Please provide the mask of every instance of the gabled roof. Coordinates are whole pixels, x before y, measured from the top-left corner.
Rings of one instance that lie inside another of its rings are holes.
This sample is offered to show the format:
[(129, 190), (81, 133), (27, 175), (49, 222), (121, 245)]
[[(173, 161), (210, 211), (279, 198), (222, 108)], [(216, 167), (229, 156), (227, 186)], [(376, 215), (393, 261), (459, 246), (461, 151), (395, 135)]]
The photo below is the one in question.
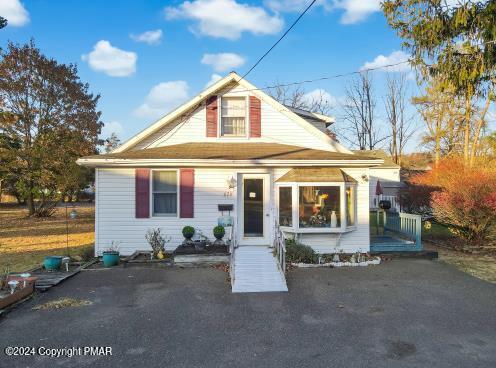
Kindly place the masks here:
[(369, 158), (357, 155), (274, 143), (217, 143), (213, 142), (203, 143), (196, 142), (122, 152), (114, 152), (107, 154), (88, 156), (78, 160), (79, 164), (87, 166), (155, 166), (176, 165), (215, 166), (236, 165), (255, 166), (259, 165), (274, 166), (279, 166), (287, 163), (306, 166), (316, 165), (323, 166), (333, 165), (346, 166), (360, 166), (367, 167), (380, 165), (383, 161), (379, 159)]
[(293, 107), (287, 105), (283, 105), (293, 112), (306, 120), (311, 120), (318, 121), (324, 123), (327, 127), (332, 124), (335, 123), (335, 118), (321, 114), (302, 109)]
[(261, 90), (242, 78), (236, 72), (231, 72), (230, 74), (215, 83), (187, 102), (160, 119), (115, 149), (112, 153), (126, 152), (144, 139), (178, 118), (187, 114), (190, 110), (200, 106), (208, 97), (214, 95), (231, 84), (238, 84), (248, 91), (273, 107), (293, 121), (297, 123), (320, 140), (326, 142), (338, 152), (351, 154), (351, 151), (335, 141), (303, 118), (288, 108), (278, 102)]
[(376, 167), (377, 168), (400, 168), (400, 166), (395, 163), (394, 162), (390, 156), (383, 150), (353, 150), (352, 152), (357, 155), (382, 159), (384, 160), (384, 163)]

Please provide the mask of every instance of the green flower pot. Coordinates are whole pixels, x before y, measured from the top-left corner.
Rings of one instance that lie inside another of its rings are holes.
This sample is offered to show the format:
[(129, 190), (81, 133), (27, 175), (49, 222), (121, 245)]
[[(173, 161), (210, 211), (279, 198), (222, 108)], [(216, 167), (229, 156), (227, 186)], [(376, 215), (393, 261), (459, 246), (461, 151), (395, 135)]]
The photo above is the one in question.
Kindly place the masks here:
[(103, 252), (102, 260), (105, 267), (111, 267), (115, 266), (119, 264), (119, 252)]
[(54, 271), (58, 270), (61, 266), (62, 262), (62, 256), (46, 256), (44, 260), (44, 266), (47, 271)]

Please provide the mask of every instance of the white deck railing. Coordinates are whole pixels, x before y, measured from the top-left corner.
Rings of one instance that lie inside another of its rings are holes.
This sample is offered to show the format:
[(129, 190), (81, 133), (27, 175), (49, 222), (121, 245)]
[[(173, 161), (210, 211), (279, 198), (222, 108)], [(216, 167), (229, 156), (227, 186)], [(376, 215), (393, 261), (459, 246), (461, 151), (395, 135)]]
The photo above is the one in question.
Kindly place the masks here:
[(379, 196), (375, 195), (371, 195), (373, 196), (370, 196), (370, 209), (377, 209), (379, 206), (379, 201), (382, 200), (387, 200), (391, 202), (391, 208), (396, 209), (397, 213), (401, 211), (401, 209), (399, 201), (397, 197), (392, 195), (383, 195)]

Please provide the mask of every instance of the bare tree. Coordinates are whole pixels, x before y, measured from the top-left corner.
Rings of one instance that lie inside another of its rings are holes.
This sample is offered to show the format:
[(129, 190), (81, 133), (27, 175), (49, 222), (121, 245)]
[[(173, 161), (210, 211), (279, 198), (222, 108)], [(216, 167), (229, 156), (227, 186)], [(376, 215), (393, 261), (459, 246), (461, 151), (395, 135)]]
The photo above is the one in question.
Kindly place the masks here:
[(345, 96), (345, 101), (342, 106), (343, 114), (343, 119), (347, 124), (346, 129), (350, 134), (350, 138), (342, 137), (350, 143), (357, 146), (361, 150), (374, 149), (387, 138), (381, 135), (378, 127), (376, 124), (376, 114), (375, 116), (376, 101), (371, 78), (369, 72), (363, 72), (356, 78), (352, 79), (346, 87)]
[(406, 101), (407, 103), (405, 76), (402, 74), (397, 77), (394, 77), (388, 74), (386, 81), (387, 92), (384, 100), (385, 110), (390, 131), (390, 140), (389, 149), (392, 159), (396, 164), (401, 165), (403, 152), (406, 144), (411, 138), (414, 132), (413, 125), (413, 119), (406, 116)]
[(453, 88), (436, 79), (431, 79), (425, 89), (425, 93), (419, 96), (413, 97), (412, 101), (426, 124), (427, 131), (423, 136), (423, 143), (431, 147), (434, 152), (435, 163), (437, 164), (442, 156), (446, 156), (455, 153), (462, 153), (463, 149), (464, 131), (464, 103), (462, 99), (456, 95)]
[(301, 85), (298, 85), (294, 87), (284, 85), (277, 81), (274, 84), (275, 87), (268, 89), (268, 94), (276, 100), (282, 104), (290, 107), (302, 109), (308, 109), (308, 104), (305, 98), (305, 92)]
[(326, 115), (331, 112), (333, 105), (333, 101), (331, 101), (326, 91), (322, 89), (318, 89), (308, 94), (299, 84), (293, 87), (284, 85), (276, 81), (273, 88), (268, 89), (268, 94), (276, 100), (284, 105), (294, 108), (305, 110)]

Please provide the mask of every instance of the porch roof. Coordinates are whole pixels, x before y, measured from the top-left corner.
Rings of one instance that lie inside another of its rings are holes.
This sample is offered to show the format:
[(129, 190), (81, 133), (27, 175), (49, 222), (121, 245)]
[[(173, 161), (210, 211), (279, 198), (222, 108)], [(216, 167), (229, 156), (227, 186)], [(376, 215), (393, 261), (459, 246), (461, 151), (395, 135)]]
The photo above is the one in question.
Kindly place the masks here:
[(341, 169), (332, 167), (314, 167), (310, 168), (298, 168), (292, 169), (287, 173), (277, 180), (275, 182), (340, 182), (357, 183), (357, 181), (342, 171)]

